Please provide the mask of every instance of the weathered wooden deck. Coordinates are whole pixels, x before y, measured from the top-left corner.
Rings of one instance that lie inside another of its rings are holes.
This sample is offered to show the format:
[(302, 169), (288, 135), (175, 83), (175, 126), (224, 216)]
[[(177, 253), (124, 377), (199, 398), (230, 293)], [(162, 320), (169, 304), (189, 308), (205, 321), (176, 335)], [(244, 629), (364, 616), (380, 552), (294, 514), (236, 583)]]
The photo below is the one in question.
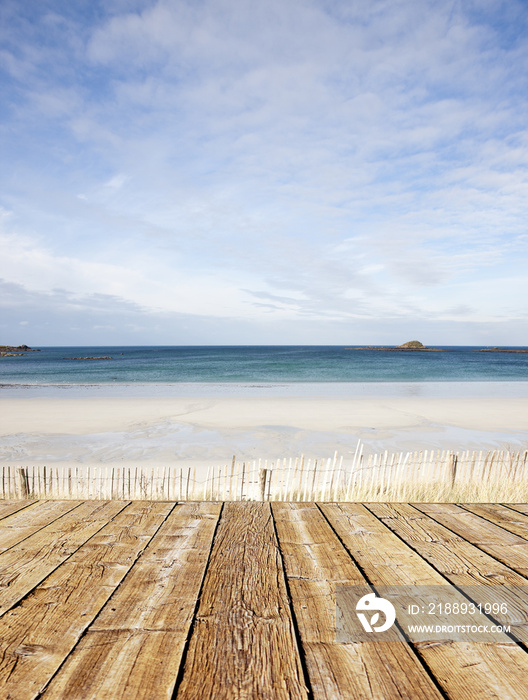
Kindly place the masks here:
[(335, 629), (335, 584), (528, 584), (528, 505), (470, 504), (339, 504), (228, 502), (187, 503), (102, 501), (0, 501), (0, 698), (22, 700), (29, 698), (148, 698), (256, 698), (423, 698), (528, 698), (528, 628), (517, 627), (509, 644), (461, 643), (441, 644), (337, 643)]

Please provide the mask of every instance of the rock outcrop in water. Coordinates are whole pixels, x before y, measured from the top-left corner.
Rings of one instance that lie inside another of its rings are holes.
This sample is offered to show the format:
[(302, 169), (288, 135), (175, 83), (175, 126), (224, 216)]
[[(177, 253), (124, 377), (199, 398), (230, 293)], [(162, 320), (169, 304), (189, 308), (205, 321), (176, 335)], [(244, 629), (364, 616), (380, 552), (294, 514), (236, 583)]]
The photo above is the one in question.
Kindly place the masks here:
[(40, 351), (37, 349), (31, 348), (24, 344), (25, 345), (13, 346), (0, 346), (0, 357), (6, 357), (23, 356), (25, 352), (29, 352)]
[(371, 350), (384, 351), (415, 351), (438, 352), (445, 352), (445, 350), (438, 348), (431, 348), (424, 346), (421, 342), (416, 340), (412, 340), (405, 343), (401, 345), (393, 347), (373, 346), (362, 347), (358, 348), (345, 348), (348, 349)]
[(87, 357), (83, 357), (63, 358), (66, 360), (103, 360), (114, 359), (110, 356), (89, 356)]
[(505, 353), (528, 353), (528, 349), (517, 349), (499, 348), (496, 347), (492, 348), (488, 348), (480, 349), (480, 352), (484, 352)]

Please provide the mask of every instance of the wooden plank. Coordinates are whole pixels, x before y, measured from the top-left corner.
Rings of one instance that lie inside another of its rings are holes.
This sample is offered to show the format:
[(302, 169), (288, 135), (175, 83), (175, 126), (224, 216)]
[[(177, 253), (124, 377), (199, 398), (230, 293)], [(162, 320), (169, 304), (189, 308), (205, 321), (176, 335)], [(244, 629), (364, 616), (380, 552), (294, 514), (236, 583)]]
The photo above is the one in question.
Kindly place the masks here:
[(172, 512), (146, 548), (120, 586), (108, 601), (42, 696), (48, 700), (52, 698), (77, 698), (114, 697), (119, 688), (119, 696), (132, 699), (171, 698), (203, 578), (217, 521), (220, 514), (221, 504), (208, 502), (179, 505)]
[[(473, 697), (510, 699), (528, 698), (526, 679), (528, 672), (528, 654), (503, 634), (504, 643), (469, 643), (455, 642), (448, 644), (416, 643), (415, 648), (447, 695), (452, 699)], [(361, 504), (322, 504), (321, 509), (354, 559), (361, 567), (368, 580), (374, 585), (446, 585), (446, 580), (415, 552)]]
[(428, 515), (417, 509), (416, 504), (382, 503), (370, 503), (365, 506), (388, 527), (406, 542), (445, 576), (456, 585), (465, 585), (486, 584), (494, 582), (507, 585), (528, 584), (524, 578), (456, 533), (447, 528)]
[[(84, 698), (88, 699), (126, 700), (140, 698), (151, 700), (169, 700), (172, 696), (168, 688), (173, 687), (176, 680), (178, 663), (172, 660), (181, 655), (181, 635), (175, 631), (113, 630), (90, 633), (90, 648), (83, 637), (78, 644), (80, 655), (69, 656), (65, 663), (67, 671), (60, 670), (49, 686), (38, 698), (49, 700), (49, 698), (80, 700)], [(134, 660), (139, 660), (139, 667), (135, 669)], [(63, 694), (62, 688), (67, 689), (68, 694)], [(127, 670), (131, 672), (127, 677)]]
[(138, 556), (161, 525), (174, 504), (137, 502), (129, 505), (36, 588), (17, 606), (0, 618), (0, 698), (34, 698), (42, 691), (102, 607), (130, 569)]
[(378, 503), (367, 505), (368, 509), (394, 532), (404, 540), (453, 584), (459, 586), (471, 586), (471, 594), (473, 601), (482, 605), (497, 602), (493, 592), (489, 595), (489, 588), (484, 586), (515, 586), (515, 589), (501, 588), (499, 599), (507, 604), (508, 611), (507, 615), (501, 615), (501, 620), (511, 625), (511, 633), (521, 642), (528, 644), (528, 597), (524, 589), (528, 587), (528, 581), (522, 576), (494, 558), (460, 537), (409, 504)]
[(510, 508), (500, 504), (494, 503), (465, 503), (457, 505), (499, 526), (508, 531), (513, 533), (528, 541), (528, 517), (515, 511)]
[(380, 644), (374, 643), (338, 644), (336, 638), (336, 585), (365, 585), (366, 581), (315, 504), (283, 503), (276, 502), (272, 508), (289, 588), (314, 698), (400, 698), (404, 697), (428, 700), (442, 697), (416, 655), (408, 644)]
[(40, 501), (27, 508), (18, 511), (0, 521), (0, 553), (17, 544), (63, 515), (78, 507), (82, 501)]
[(499, 545), (503, 547), (508, 547), (512, 545), (528, 545), (525, 539), (453, 503), (417, 503), (412, 505), (418, 510), (430, 516), (466, 540), (478, 545)]
[(304, 643), (303, 647), (312, 687), (314, 700), (329, 698), (333, 700), (364, 700), (372, 697), (378, 700), (412, 700), (423, 698), (432, 700), (444, 697), (436, 688), (433, 682), (426, 674), (419, 676), (414, 672), (407, 680), (405, 674), (417, 660), (407, 645), (396, 643), (403, 651), (396, 653), (391, 648), (395, 644), (375, 643), (343, 644), (313, 643)]
[(225, 502), (211, 554), (192, 634), (187, 652), (183, 674), (177, 693), (178, 700), (216, 698), (292, 699), (308, 697), (284, 577), (281, 560), (268, 503), (252, 502)]
[(433, 518), (443, 525), (497, 559), (524, 576), (528, 576), (528, 542), (523, 538), (453, 504), (430, 504), (414, 504), (417, 509)]
[(24, 509), (38, 501), (32, 500), (4, 500), (0, 502), (0, 520), (16, 512)]
[(510, 503), (505, 503), (507, 504), (502, 504), (505, 506), (523, 514), (528, 515), (528, 504)]
[(308, 503), (273, 502), (272, 510), (289, 587), (302, 640), (312, 642), (336, 643), (336, 629), (335, 584), (352, 585), (363, 585), (365, 580), (315, 505)]
[(12, 607), (62, 563), (77, 549), (112, 519), (126, 504), (119, 502), (89, 501), (70, 511), (8, 550), (0, 553), (0, 616)]
[(320, 504), (320, 508), (356, 563), (361, 566), (369, 579), (371, 572), (379, 584), (388, 585), (416, 584), (425, 585), (447, 585), (447, 581), (419, 556), (403, 543), (364, 506), (360, 504)]

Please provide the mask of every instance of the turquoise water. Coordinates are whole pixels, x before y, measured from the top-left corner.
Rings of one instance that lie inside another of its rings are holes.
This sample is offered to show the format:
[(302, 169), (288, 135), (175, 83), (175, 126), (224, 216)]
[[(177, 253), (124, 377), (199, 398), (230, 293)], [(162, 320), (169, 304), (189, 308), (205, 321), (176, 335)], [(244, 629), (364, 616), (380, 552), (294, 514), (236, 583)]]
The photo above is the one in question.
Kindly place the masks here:
[[(528, 354), (492, 353), (479, 352), (480, 347), (445, 347), (446, 352), (393, 352), (352, 349), (334, 346), (128, 347), (47, 347), (20, 357), (0, 358), (0, 384), (3, 389), (18, 386), (54, 385), (165, 384), (182, 384), (291, 383), (394, 383), (453, 382), (528, 382)], [(90, 356), (112, 356), (110, 360), (89, 360), (69, 359)]]

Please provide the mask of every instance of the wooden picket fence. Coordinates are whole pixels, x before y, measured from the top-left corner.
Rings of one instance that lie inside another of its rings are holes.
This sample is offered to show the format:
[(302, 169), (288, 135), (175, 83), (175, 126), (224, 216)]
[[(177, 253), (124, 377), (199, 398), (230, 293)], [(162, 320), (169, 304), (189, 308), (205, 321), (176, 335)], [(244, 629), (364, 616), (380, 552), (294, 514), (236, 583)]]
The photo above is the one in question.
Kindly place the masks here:
[(69, 467), (65, 466), (41, 467), (2, 466), (0, 481), (1, 499), (102, 499), (106, 500), (235, 501), (255, 500), (264, 501), (432, 501), (436, 500), (515, 501), (528, 500), (528, 451), (495, 451), (481, 452), (424, 451), (363, 455), (363, 447), (359, 442), (355, 454), (348, 464), (336, 452), (332, 458), (311, 460), (304, 457), (267, 461), (237, 462), (234, 456), (230, 464), (209, 468), (206, 479), (199, 479), (194, 468)]

